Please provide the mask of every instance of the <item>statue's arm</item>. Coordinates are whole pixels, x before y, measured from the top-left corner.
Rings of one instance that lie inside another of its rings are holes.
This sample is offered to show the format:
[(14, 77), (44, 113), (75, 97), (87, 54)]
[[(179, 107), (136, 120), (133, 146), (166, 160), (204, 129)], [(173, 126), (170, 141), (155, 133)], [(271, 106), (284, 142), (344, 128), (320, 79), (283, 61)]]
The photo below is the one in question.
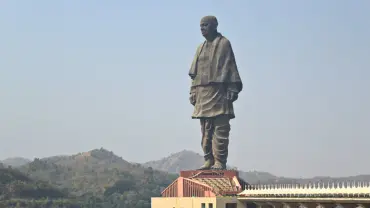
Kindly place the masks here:
[(226, 63), (225, 63), (230, 70), (229, 73), (229, 82), (227, 85), (227, 91), (236, 94), (236, 95), (239, 94), (242, 89), (242, 83), (240, 79), (238, 70), (233, 49), (231, 45), (230, 41), (225, 38), (222, 43), (223, 43), (223, 49), (224, 49), (223, 53), (227, 54), (226, 56), (227, 58)]

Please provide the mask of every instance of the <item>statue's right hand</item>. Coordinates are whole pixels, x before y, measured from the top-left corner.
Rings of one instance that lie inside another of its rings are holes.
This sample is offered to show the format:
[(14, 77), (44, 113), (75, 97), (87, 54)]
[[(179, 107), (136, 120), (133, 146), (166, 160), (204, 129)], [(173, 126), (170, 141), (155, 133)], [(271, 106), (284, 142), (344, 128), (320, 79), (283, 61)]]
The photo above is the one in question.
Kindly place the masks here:
[(195, 93), (190, 93), (190, 95), (189, 99), (191, 104), (194, 105), (195, 105), (196, 101), (196, 98)]

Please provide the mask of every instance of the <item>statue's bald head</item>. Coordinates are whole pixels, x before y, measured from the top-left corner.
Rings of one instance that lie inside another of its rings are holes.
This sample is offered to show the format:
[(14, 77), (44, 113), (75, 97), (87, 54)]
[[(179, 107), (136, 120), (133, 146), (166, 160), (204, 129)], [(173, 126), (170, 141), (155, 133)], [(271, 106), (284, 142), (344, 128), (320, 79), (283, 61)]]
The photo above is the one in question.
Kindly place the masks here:
[(208, 15), (210, 16), (206, 16), (201, 19), (201, 24), (203, 23), (207, 23), (211, 24), (216, 27), (218, 26), (218, 22), (216, 17), (214, 16)]
[(216, 17), (214, 16), (208, 15), (210, 16), (206, 16), (201, 19), (200, 24), (202, 35), (207, 38), (207, 37), (212, 36), (213, 36), (218, 33), (217, 32), (218, 22)]

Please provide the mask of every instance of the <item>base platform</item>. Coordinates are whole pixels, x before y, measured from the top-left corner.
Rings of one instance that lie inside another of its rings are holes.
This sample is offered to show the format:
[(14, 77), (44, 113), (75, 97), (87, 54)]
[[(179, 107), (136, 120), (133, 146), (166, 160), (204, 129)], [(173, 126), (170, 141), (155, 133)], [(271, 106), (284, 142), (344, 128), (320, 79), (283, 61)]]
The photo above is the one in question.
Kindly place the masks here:
[(178, 178), (161, 193), (163, 197), (202, 197), (225, 196), (234, 196), (242, 191), (248, 184), (243, 180), (239, 176), (239, 172), (235, 170), (188, 170), (180, 172), (180, 177)]
[(190, 178), (199, 176), (204, 178), (207, 177), (211, 178), (224, 177), (230, 178), (235, 177), (239, 177), (239, 172), (235, 170), (187, 170), (183, 171), (180, 171), (180, 177)]

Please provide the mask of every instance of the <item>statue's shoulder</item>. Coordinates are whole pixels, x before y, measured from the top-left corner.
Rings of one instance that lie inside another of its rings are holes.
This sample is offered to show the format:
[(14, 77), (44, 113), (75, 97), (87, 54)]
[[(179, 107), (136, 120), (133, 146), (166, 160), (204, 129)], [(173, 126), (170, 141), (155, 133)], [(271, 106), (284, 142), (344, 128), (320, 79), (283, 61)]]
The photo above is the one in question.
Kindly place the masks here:
[(197, 53), (199, 53), (205, 42), (205, 41), (201, 43), (197, 46), (196, 52), (197, 50)]
[(199, 43), (197, 48), (199, 49), (200, 48), (205, 44), (205, 41), (204, 41), (200, 43)]
[(228, 38), (222, 35), (221, 35), (220, 39), (220, 43), (227, 46), (227, 45), (231, 45), (231, 43)]

